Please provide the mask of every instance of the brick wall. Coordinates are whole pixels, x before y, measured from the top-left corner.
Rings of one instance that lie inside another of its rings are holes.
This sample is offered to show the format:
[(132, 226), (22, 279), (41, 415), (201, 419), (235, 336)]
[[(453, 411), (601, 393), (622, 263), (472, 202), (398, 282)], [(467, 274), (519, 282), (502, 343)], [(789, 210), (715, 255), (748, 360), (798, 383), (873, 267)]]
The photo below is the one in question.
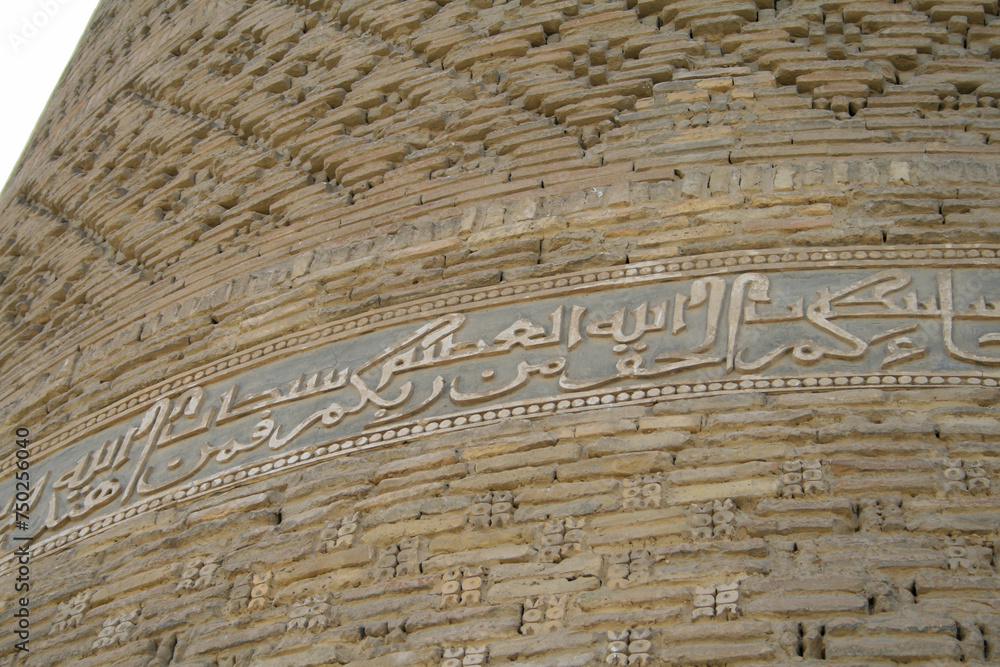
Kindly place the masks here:
[[(41, 439), (81, 423), (115, 401), (141, 400), (149, 386), (315, 325), (467, 290), (672, 257), (681, 262), (724, 250), (964, 243), (994, 249), (1000, 238), (1000, 23), (995, 2), (745, 2), (522, 0), (107, 2), (102, 3), (0, 201), (1, 257), (0, 419), (5, 433), (25, 424)], [(685, 399), (492, 426), (362, 453), (145, 515), (36, 562), (32, 652), (6, 664), (179, 665), (378, 665), (816, 664), (985, 663), (997, 660), (996, 555), (997, 388), (860, 389)], [(13, 638), (3, 637), (0, 660), (14, 660)]]

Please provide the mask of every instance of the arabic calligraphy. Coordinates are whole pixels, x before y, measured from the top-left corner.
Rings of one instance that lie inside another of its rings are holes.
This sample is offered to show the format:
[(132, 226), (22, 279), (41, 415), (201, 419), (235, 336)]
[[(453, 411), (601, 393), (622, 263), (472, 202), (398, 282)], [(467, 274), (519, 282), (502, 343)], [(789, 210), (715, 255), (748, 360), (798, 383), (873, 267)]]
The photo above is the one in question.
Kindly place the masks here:
[[(978, 370), (1000, 368), (1000, 281), (990, 268), (752, 271), (584, 293), (464, 313), (447, 313), (419, 325), (399, 325), (289, 357), (226, 380), (187, 388), (178, 396), (160, 398), (139, 416), (68, 446), (39, 463), (45, 473), (29, 498), (37, 536), (179, 489), (183, 484), (273, 455), (373, 428), (516, 400), (569, 396), (607, 387), (627, 388), (651, 380), (761, 377), (761, 372), (790, 374), (821, 368), (831, 371)], [(5, 540), (13, 525), (9, 503), (0, 516), (0, 535)]]

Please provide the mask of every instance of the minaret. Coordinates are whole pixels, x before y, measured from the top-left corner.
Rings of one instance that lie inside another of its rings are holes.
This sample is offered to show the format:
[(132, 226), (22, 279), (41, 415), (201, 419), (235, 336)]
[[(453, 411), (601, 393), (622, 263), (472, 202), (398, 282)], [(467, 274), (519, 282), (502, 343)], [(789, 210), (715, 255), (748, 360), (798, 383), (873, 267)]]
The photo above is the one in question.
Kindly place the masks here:
[(1000, 26), (996, 3), (625, 0), (135, 0), (103, 0), (0, 200), (0, 419), (1, 665), (161, 666), (764, 665), (992, 664), (1000, 660), (997, 585), (1000, 449), (1000, 188)]

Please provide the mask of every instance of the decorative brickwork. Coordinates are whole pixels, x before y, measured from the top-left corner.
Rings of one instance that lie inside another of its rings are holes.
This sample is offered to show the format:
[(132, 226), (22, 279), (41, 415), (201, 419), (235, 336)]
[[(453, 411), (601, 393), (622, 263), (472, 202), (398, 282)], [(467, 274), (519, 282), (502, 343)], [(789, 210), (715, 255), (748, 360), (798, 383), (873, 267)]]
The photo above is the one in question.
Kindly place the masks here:
[(0, 426), (30, 430), (30, 488), (15, 489), (20, 460), (10, 436), (0, 448), (0, 605), (13, 621), (18, 546), (26, 543), (31, 563), (31, 651), (19, 652), (13, 632), (0, 637), (0, 664), (162, 667), (564, 665), (996, 664), (1000, 659), (998, 597), (1000, 425), (1000, 28), (996, 2), (875, 2), (627, 0), (104, 0), (0, 200)]

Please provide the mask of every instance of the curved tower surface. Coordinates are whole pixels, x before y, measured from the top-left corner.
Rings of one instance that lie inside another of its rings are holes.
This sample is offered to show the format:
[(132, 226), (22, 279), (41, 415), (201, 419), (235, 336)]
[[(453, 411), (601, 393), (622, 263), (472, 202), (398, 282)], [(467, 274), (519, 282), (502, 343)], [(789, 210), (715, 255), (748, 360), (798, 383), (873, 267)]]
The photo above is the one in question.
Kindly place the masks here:
[(996, 0), (346, 0), (103, 0), (0, 201), (0, 427), (0, 602), (0, 666), (140, 667), (750, 665), (996, 664), (1000, 659), (1000, 151), (1000, 26)]

